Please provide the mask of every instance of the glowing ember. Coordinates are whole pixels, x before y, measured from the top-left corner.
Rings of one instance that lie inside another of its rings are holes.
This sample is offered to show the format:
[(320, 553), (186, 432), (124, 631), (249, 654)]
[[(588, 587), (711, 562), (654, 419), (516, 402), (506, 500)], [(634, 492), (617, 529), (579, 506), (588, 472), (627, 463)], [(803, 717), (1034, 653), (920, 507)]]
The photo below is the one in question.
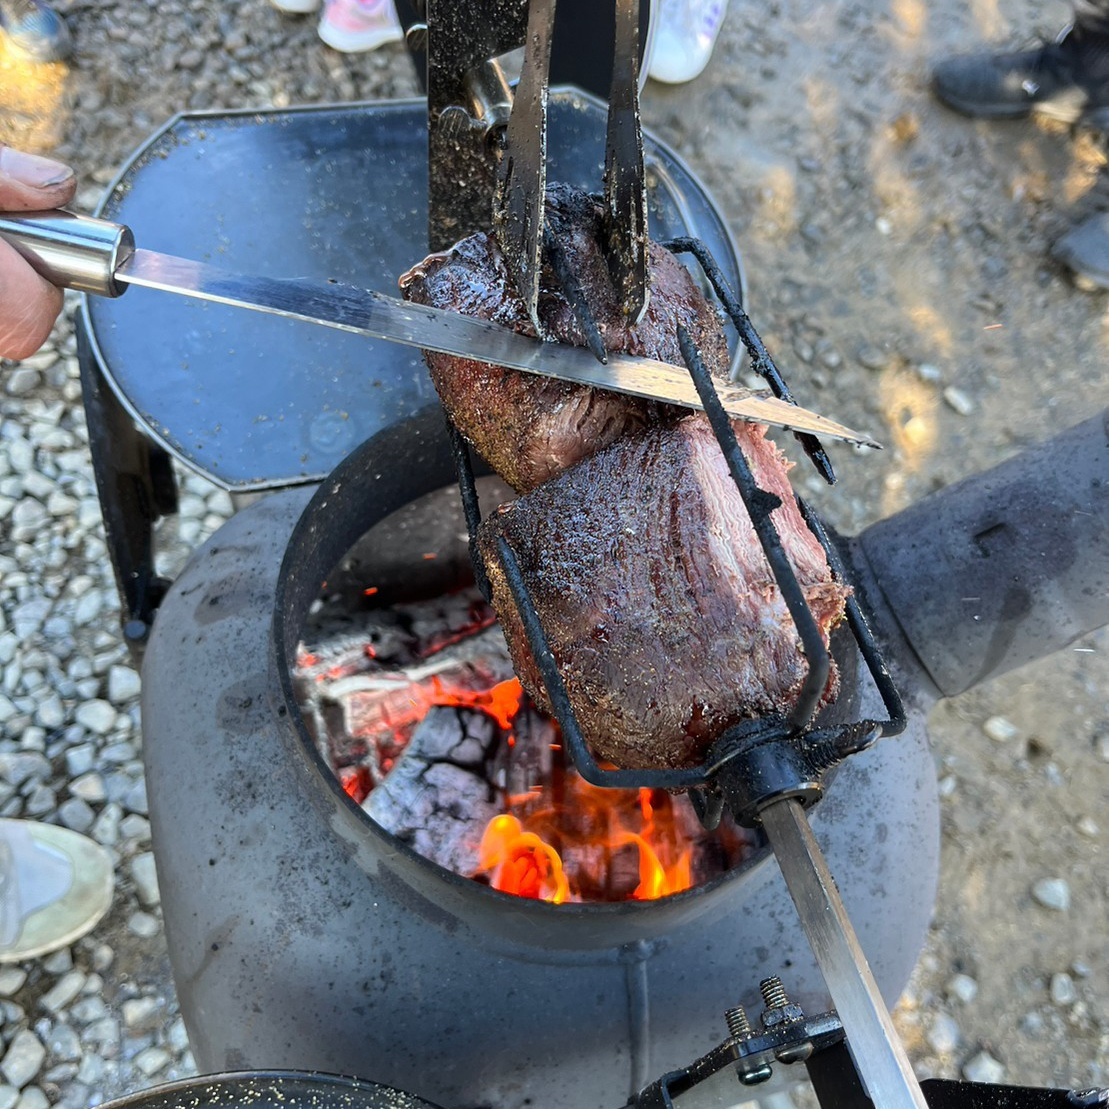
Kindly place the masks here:
[(517, 677), (500, 683), (488, 690), (474, 692), (463, 690), (452, 692), (445, 689), (442, 682), (436, 677), (433, 681), (434, 689), (432, 704), (446, 706), (466, 707), (480, 710), (494, 719), (500, 728), (507, 731), (511, 728), (513, 720), (519, 711), (524, 691)]
[[(438, 621), (419, 613), (406, 624), (386, 621), (373, 642), (363, 640), (341, 650), (314, 647), (299, 656), (303, 688), (314, 700), (321, 752), (333, 767), (343, 790), (385, 829), (429, 859), (505, 893), (552, 903), (651, 900), (677, 893), (737, 865), (753, 848), (749, 835), (727, 824), (710, 835), (703, 830), (687, 800), (662, 791), (599, 789), (582, 780), (567, 758), (556, 725), (532, 705), (511, 673), (504, 651), (491, 610), (460, 597), (449, 619)], [(481, 713), (492, 723), (479, 726), (464, 714), (428, 714), (439, 706)], [(409, 640), (398, 652), (397, 626)]]

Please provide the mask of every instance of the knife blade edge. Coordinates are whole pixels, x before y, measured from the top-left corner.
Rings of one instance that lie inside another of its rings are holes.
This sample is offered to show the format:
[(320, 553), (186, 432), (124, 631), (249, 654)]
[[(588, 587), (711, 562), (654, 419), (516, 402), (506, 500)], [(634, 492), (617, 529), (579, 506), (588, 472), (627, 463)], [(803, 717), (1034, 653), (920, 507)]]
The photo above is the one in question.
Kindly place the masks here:
[[(533, 339), (491, 322), (401, 300), (345, 283), (239, 275), (206, 263), (137, 248), (118, 268), (115, 278), (124, 283), (267, 313), (451, 355), (698, 410), (703, 407), (685, 367), (631, 355), (610, 352), (608, 364), (600, 364), (587, 349)], [(763, 393), (734, 385), (717, 385), (722, 403), (732, 417), (880, 448), (873, 439), (818, 414)]]

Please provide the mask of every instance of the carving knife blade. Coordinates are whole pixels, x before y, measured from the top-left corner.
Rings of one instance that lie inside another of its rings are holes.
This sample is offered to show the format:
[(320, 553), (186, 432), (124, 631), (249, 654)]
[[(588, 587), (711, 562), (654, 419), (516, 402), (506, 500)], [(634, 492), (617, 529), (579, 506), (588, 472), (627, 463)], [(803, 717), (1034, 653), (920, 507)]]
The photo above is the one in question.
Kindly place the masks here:
[[(128, 227), (58, 211), (0, 215), (0, 236), (20, 251), (41, 274), (56, 285), (104, 296), (118, 296), (131, 285), (264, 312), (429, 350), (697, 410), (703, 408), (687, 369), (655, 360), (613, 353), (603, 366), (588, 349), (536, 340), (490, 322), (416, 304), (343, 283), (238, 275), (204, 263), (135, 248)], [(717, 386), (725, 410), (735, 418), (877, 447), (873, 439), (820, 415), (763, 393), (724, 383)]]

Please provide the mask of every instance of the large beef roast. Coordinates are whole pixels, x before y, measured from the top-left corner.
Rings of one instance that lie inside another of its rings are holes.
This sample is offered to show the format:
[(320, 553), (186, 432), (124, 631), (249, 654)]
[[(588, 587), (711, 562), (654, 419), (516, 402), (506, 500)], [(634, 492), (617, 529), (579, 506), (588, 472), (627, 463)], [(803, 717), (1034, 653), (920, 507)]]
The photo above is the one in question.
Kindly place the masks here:
[[(482, 457), (517, 491), (529, 489), (590, 454), (647, 425), (681, 418), (682, 410), (429, 351), (425, 356), (441, 400), (454, 421)], [(547, 198), (547, 221), (580, 277), (586, 297), (599, 323), (607, 349), (683, 364), (676, 337), (677, 323), (684, 323), (714, 373), (727, 374), (728, 351), (719, 315), (701, 293), (687, 270), (664, 248), (650, 244), (652, 296), (643, 320), (632, 330), (623, 315), (599, 244), (603, 211), (598, 201), (566, 186), (553, 186)], [(407, 300), (490, 320), (532, 336), (535, 332), (523, 302), (514, 289), (500, 246), (491, 234), (479, 233), (421, 262), (400, 279)], [(554, 276), (544, 269), (537, 312), (548, 339), (583, 347), (587, 343)]]
[[(549, 708), (494, 546), (497, 535), (506, 536), (518, 559), (587, 741), (598, 756), (623, 767), (685, 766), (700, 762), (708, 746), (729, 726), (749, 717), (786, 710), (797, 698), (807, 670), (800, 641), (707, 419), (699, 415), (628, 437), (547, 482), (492, 515), (482, 525), (480, 542), (516, 669), (524, 685)], [(783, 499), (772, 517), (824, 637), (841, 618), (848, 589), (831, 579), (824, 551), (800, 517), (786, 474), (788, 463), (759, 426), (736, 423), (738, 440), (759, 485)], [(833, 669), (824, 701), (834, 698), (837, 677)]]
[[(694, 765), (726, 727), (743, 719), (788, 709), (797, 698), (807, 670), (798, 637), (707, 419), (686, 411), (440, 354), (426, 353), (433, 379), (450, 416), (476, 449), (523, 496), (485, 521), (479, 540), (519, 677), (535, 699), (547, 703), (495, 550), (496, 536), (504, 534), (516, 552), (587, 742), (600, 758), (634, 768)], [(714, 374), (725, 374), (728, 350), (718, 314), (668, 252), (651, 244), (651, 302), (642, 323), (631, 329), (622, 315), (599, 244), (603, 212), (595, 199), (558, 186), (548, 195), (548, 221), (581, 278), (608, 348), (681, 364), (675, 332), (679, 321), (689, 329)], [(401, 281), (407, 298), (483, 318), (535, 334), (494, 237), (479, 233), (415, 266)], [(823, 551), (800, 517), (786, 474), (789, 465), (759, 425), (736, 423), (737, 437), (760, 486), (782, 498), (773, 518), (825, 638), (842, 616), (847, 589), (833, 580)], [(549, 273), (544, 273), (538, 316), (549, 338), (586, 345), (568, 304)], [(835, 697), (837, 678), (833, 667), (824, 700)]]

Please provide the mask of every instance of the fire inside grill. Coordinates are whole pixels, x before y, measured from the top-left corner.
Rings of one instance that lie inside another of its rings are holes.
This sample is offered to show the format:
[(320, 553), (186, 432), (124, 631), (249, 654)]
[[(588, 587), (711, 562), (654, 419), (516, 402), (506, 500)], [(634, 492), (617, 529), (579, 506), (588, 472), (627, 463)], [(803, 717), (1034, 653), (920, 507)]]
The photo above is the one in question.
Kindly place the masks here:
[(350, 797), (375, 821), (433, 862), (503, 892), (555, 903), (648, 900), (680, 892), (742, 864), (757, 848), (755, 834), (731, 825), (706, 833), (686, 800), (659, 789), (606, 790), (588, 784), (574, 769), (563, 748), (557, 724), (532, 704), (513, 674), (505, 643), (491, 611), (476, 590), (470, 588), (431, 601), (371, 609), (358, 617), (359, 629), (312, 635), (313, 646), (302, 651), (296, 669), (302, 709), (315, 734), (320, 752)]

